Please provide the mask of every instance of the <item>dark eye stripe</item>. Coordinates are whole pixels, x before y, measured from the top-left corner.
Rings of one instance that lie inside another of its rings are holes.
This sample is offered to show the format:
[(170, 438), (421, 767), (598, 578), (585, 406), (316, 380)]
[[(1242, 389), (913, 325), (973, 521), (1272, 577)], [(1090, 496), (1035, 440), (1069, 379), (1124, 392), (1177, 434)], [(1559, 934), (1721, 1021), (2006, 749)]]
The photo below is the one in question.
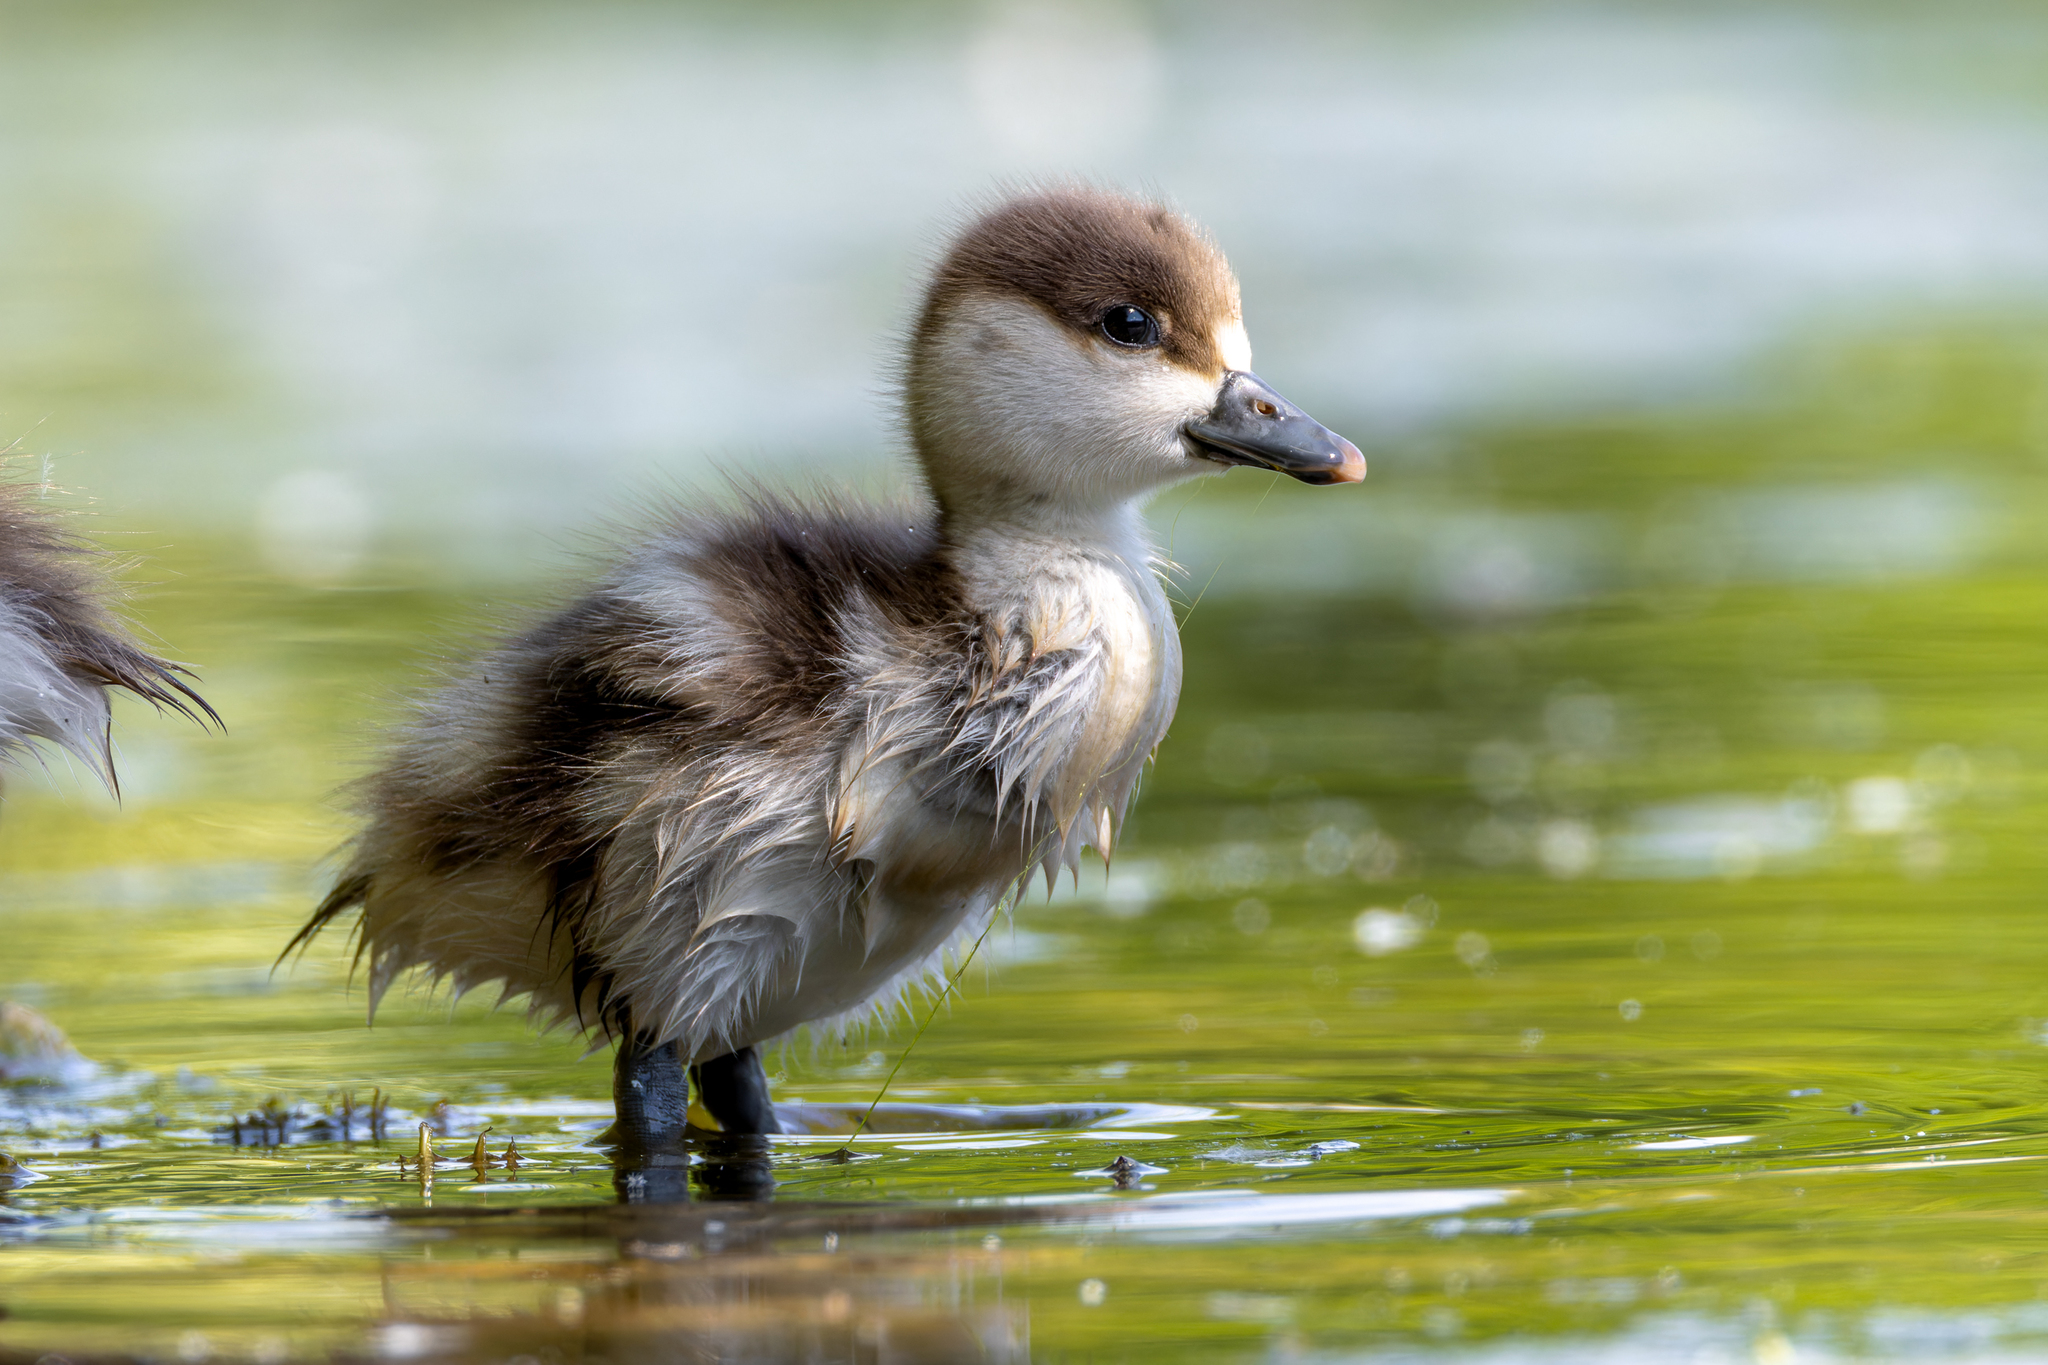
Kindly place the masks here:
[(1135, 348), (1144, 348), (1158, 345), (1161, 338), (1160, 328), (1156, 320), (1142, 308), (1127, 304), (1118, 304), (1106, 310), (1101, 320), (1101, 329), (1109, 339), (1119, 345)]

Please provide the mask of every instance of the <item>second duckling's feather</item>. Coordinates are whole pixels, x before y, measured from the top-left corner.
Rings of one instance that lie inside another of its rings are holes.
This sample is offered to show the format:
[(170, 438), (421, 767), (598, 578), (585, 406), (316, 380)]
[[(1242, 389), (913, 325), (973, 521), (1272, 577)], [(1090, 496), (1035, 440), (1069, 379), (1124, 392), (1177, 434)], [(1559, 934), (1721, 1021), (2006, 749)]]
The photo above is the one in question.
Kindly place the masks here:
[(83, 761), (113, 790), (116, 786), (110, 735), (109, 687), (123, 687), (160, 708), (217, 722), (216, 714), (181, 676), (182, 668), (146, 652), (108, 611), (104, 554), (70, 534), (54, 510), (37, 502), (38, 484), (0, 481), (0, 760), (19, 759), (34, 738), (49, 741)]

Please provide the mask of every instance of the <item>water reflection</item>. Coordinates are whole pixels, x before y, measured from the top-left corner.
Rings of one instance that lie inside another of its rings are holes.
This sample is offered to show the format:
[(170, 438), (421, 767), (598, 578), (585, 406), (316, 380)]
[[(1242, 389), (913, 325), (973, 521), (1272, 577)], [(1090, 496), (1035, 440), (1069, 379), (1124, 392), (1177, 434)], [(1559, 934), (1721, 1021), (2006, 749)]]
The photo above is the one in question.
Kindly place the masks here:
[(776, 1186), (768, 1141), (752, 1135), (701, 1139), (671, 1151), (615, 1153), (615, 1184), (621, 1204), (684, 1204), (696, 1200), (715, 1202), (772, 1200)]
[[(424, 1213), (400, 1219), (395, 1230), (415, 1237), (439, 1231), (471, 1244), (462, 1259), (437, 1258), (438, 1266), (395, 1263), (386, 1285), (389, 1315), (376, 1331), (384, 1353), (467, 1360), (554, 1346), (640, 1358), (698, 1351), (728, 1359), (810, 1361), (875, 1358), (908, 1362), (1033, 1359), (1032, 1308), (1046, 1298), (1045, 1231), (1086, 1230), (1093, 1235), (1200, 1241), (1325, 1227), (1364, 1231), (1375, 1224), (1451, 1216), (1441, 1236), (1487, 1227), (1526, 1232), (1527, 1224), (1460, 1216), (1512, 1201), (1511, 1190), (1445, 1190), (1374, 1195), (1238, 1196), (1199, 1201), (1152, 1199), (1113, 1203), (988, 1204), (955, 1209), (889, 1210), (794, 1204), (596, 1208), (519, 1212), (483, 1222)], [(601, 1239), (616, 1246), (616, 1259), (596, 1265), (540, 1261), (494, 1293), (477, 1241), (533, 1246)], [(1084, 1274), (1068, 1282), (1069, 1303), (1094, 1310), (1139, 1289), (1130, 1282)], [(1261, 1295), (1211, 1295), (1214, 1317), (1247, 1317), (1244, 1306)], [(481, 1301), (496, 1306), (487, 1317), (474, 1311)]]

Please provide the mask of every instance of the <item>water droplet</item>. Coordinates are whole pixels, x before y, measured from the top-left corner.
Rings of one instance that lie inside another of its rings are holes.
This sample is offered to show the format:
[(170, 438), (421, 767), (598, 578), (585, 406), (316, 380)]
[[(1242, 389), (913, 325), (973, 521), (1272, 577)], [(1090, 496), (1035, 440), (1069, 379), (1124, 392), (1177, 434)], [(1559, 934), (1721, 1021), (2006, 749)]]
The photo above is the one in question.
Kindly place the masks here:
[(1232, 921), (1238, 931), (1248, 936), (1256, 936), (1263, 933), (1270, 926), (1271, 918), (1270, 910), (1264, 902), (1254, 898), (1249, 898), (1239, 902), (1232, 910)]

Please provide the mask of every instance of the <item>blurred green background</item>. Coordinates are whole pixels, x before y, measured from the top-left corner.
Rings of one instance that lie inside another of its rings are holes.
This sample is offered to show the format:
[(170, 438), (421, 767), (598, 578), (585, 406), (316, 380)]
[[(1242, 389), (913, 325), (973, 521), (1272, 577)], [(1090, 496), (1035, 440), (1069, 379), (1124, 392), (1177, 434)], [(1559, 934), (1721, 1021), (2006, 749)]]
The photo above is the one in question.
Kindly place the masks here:
[[(340, 784), (366, 770), (403, 697), (471, 641), (562, 593), (650, 495), (702, 496), (724, 473), (900, 486), (889, 369), (926, 257), (954, 216), (1004, 182), (1074, 173), (1166, 195), (1217, 232), (1241, 277), (1260, 373), (1367, 451), (1372, 479), (1337, 494), (1241, 472), (1160, 498), (1152, 522), (1180, 571), (1189, 685), (1114, 870), (1023, 906), (902, 1071), (911, 1099), (1193, 1104), (1215, 1116), (1149, 1140), (1159, 1190), (1485, 1188), (1521, 1205), (1540, 1231), (1401, 1225), (1267, 1241), (1117, 1242), (1053, 1235), (1016, 1269), (1034, 1358), (1310, 1359), (2018, 1359), (2042, 1343), (2041, 1108), (2048, 556), (2048, 16), (2026, 5), (1643, 4), (1320, 5), (0, 5), (0, 438), (100, 542), (132, 558), (130, 617), (201, 676), (227, 736), (118, 706), (121, 805), (67, 771), (10, 773), (0, 823), (0, 995), (43, 1009), (127, 1086), (85, 1101), (0, 1102), (0, 1140), (49, 1176), (0, 1199), (27, 1217), (417, 1202), (354, 1148), (274, 1161), (207, 1141), (232, 1112), (378, 1085), (415, 1111), (446, 1095), (535, 1146), (537, 1201), (611, 1197), (587, 1116), (608, 1092), (606, 1061), (470, 1004), (401, 1000), (366, 1034), (338, 941), (271, 975), (348, 829)], [(411, 1250), (320, 1263), (315, 1277), (363, 1292), (306, 1320), (191, 1308), (193, 1287), (267, 1303), (312, 1271), (49, 1238), (0, 1249), (0, 1351), (72, 1348), (324, 1353), (407, 1316), (368, 1288)], [(899, 1152), (885, 1168), (778, 1164), (786, 1200), (1061, 1194), (1099, 1143)], [(846, 1047), (798, 1043), (778, 1061), (781, 1094), (864, 1102), (911, 1032), (899, 1024)], [(924, 1243), (887, 1284), (795, 1281), (790, 1312), (840, 1324), (961, 1273)], [(86, 1154), (93, 1130), (132, 1141), (117, 1160)]]

